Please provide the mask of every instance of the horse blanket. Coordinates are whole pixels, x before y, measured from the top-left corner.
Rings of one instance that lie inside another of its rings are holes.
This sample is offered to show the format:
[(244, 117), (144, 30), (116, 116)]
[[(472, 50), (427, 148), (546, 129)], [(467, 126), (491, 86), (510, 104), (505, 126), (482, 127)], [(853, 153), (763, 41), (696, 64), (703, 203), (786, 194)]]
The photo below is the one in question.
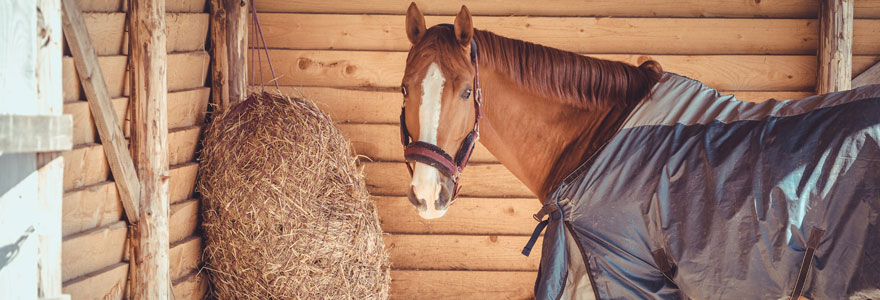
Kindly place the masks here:
[(693, 79), (667, 73), (649, 97), (632, 110), (621, 128), (603, 148), (570, 175), (550, 193), (538, 218), (548, 215), (535, 294), (538, 299), (788, 299), (793, 294), (813, 299), (880, 299), (880, 85), (789, 101), (743, 102), (730, 95), (723, 95)]

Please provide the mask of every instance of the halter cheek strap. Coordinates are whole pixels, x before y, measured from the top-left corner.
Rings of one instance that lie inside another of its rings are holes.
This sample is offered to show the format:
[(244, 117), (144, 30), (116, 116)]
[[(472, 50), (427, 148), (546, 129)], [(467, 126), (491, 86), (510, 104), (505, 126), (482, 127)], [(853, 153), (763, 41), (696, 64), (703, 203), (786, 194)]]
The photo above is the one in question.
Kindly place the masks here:
[[(454, 158), (439, 147), (429, 143), (418, 141), (413, 141), (406, 127), (405, 112), (405, 105), (401, 108), (400, 123), (401, 142), (404, 148), (405, 163), (411, 176), (414, 174), (411, 162), (420, 162), (431, 166), (452, 179), (455, 184), (450, 202), (454, 202), (458, 195), (461, 188), (459, 183), (460, 175), (468, 162), (476, 143), (479, 139), (479, 123), (482, 116), (482, 92), (479, 84), (478, 55), (476, 40), (472, 39), (470, 57), (475, 70), (474, 83), (475, 92), (473, 93), (475, 110), (475, 121), (473, 129), (464, 139)], [(452, 28), (451, 24), (440, 24), (442, 26)]]

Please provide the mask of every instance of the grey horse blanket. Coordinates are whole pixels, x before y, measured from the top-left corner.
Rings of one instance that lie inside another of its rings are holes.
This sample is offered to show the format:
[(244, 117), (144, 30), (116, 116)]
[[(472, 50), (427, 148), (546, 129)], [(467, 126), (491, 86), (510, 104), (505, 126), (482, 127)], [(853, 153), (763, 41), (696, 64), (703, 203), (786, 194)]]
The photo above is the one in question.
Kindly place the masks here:
[(880, 85), (789, 101), (743, 102), (730, 95), (723, 95), (693, 79), (667, 73), (649, 96), (631, 112), (621, 129), (597, 154), (571, 174), (547, 198), (541, 214), (547, 216), (540, 269), (535, 289), (537, 299), (786, 299), (797, 294), (812, 299), (880, 299)]

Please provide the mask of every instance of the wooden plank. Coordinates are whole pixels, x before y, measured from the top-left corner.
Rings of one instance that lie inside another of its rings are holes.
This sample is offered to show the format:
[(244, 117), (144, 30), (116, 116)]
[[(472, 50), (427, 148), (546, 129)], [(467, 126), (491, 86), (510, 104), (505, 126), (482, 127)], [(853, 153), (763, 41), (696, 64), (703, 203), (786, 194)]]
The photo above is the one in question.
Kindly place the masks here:
[(91, 299), (114, 300), (120, 300), (124, 297), (127, 278), (128, 263), (120, 262), (107, 267), (103, 269), (87, 275), (68, 281), (64, 283), (63, 292), (70, 295), (72, 299)]
[(212, 103), (220, 108), (229, 108), (229, 77), (228, 46), (226, 40), (226, 33), (227, 15), (224, 3), (224, 0), (210, 0), (211, 22), (210, 34), (211, 46), (211, 67), (212, 71), (211, 78), (212, 94), (211, 98)]
[[(62, 235), (63, 171), (64, 163), (62, 153), (36, 153), (37, 181), (36, 207), (38, 220), (36, 230), (38, 241), (38, 285), (37, 296), (43, 299), (70, 299), (62, 291)], [(37, 13), (37, 35), (38, 41), (35, 71), (37, 82), (37, 114), (59, 116), (63, 114), (62, 77), (62, 47), (63, 41), (61, 20), (62, 12), (60, 0), (37, 0), (36, 5)], [(69, 115), (65, 117), (72, 123), (72, 119)], [(72, 124), (70, 128), (72, 143)]]
[[(470, 0), (452, 3), (441, 0), (418, 1), (419, 9), (427, 15), (440, 15), (453, 16), (457, 14), (461, 4), (467, 5), (471, 12), (479, 16), (487, 15), (504, 16), (515, 15), (546, 16), (585, 16), (608, 17), (715, 17), (738, 18), (817, 18), (818, 2), (807, 0), (755, 1), (751, 0), (726, 1), (722, 0), (679, 0), (675, 1), (653, 0), (606, 0), (590, 1), (588, 5), (576, 0), (549, 1), (538, 4), (527, 0), (500, 0), (478, 1)], [(411, 1), (407, 0), (364, 1), (356, 2), (340, 0), (322, 1), (292, 0), (260, 0), (255, 3), (259, 12), (343, 13), (348, 14), (403, 14)], [(855, 3), (856, 18), (880, 18), (880, 0), (860, 0)]]
[[(528, 189), (501, 164), (469, 164), (462, 174), (462, 185), (461, 196), (490, 197), (526, 197), (531, 198), (536, 196)], [(394, 162), (363, 162), (366, 183), (369, 190), (373, 195), (385, 195), (405, 196), (410, 182), (410, 178), (404, 163)]]
[[(206, 111), (210, 88), (204, 87), (190, 90), (168, 93), (168, 120), (169, 128), (174, 129), (203, 124)], [(64, 114), (73, 115), (73, 141), (75, 145), (99, 142), (96, 129), (87, 102), (77, 100), (64, 103)], [(128, 98), (114, 98), (112, 101), (114, 110), (126, 136), (130, 134), (130, 121), (127, 116)]]
[(174, 129), (199, 125), (203, 125), (210, 97), (211, 88), (205, 87), (168, 93), (168, 129)]
[(481, 234), (522, 235), (531, 234), (536, 224), (532, 215), (542, 208), (540, 202), (537, 198), (474, 198), (466, 197), (460, 198), (449, 209), (444, 217), (433, 220), (426, 220), (421, 218), (406, 197), (374, 196), (383, 232), (388, 233), (433, 234)]
[(65, 282), (80, 276), (100, 270), (123, 260), (125, 249), (127, 228), (125, 222), (120, 221), (104, 226), (66, 237), (63, 239), (62, 252), (62, 277)]
[[(403, 148), (400, 143), (400, 139), (399, 126), (391, 124), (338, 124), (337, 126), (344, 135), (349, 138), (357, 154), (366, 156), (375, 161), (403, 161)], [(497, 162), (497, 160), (483, 145), (478, 143), (471, 157), (470, 162)]]
[(72, 52), (78, 73), (86, 75), (80, 76), (80, 80), (89, 100), (90, 107), (111, 169), (113, 173), (127, 217), (132, 222), (137, 222), (137, 205), (135, 201), (140, 193), (140, 188), (137, 182), (138, 177), (136, 173), (121, 130), (112, 107), (111, 99), (100, 68), (98, 64), (98, 59), (88, 36), (82, 15), (75, 0), (63, 0), (64, 15), (63, 22), (64, 33)]
[(199, 199), (189, 199), (171, 205), (170, 210), (169, 224), (170, 230), (170, 242), (173, 244), (181, 241), (196, 234), (198, 228), (198, 224), (199, 210), (198, 212), (199, 203)]
[[(196, 52), (174, 53), (168, 55), (168, 86), (170, 92), (195, 89), (204, 87), (210, 57), (205, 51), (194, 51)], [(126, 70), (127, 56), (105, 56), (97, 58), (104, 75), (110, 96), (115, 98), (128, 95), (128, 79)], [(72, 101), (81, 99), (79, 81), (73, 58), (65, 56), (63, 69), (64, 75), (64, 101)]]
[(192, 126), (188, 127), (173, 129), (168, 133), (168, 160), (171, 165), (175, 165), (190, 162), (195, 160), (196, 150), (201, 135), (202, 127), (198, 126)]
[[(128, 1), (122, 0), (77, 0), (84, 12), (121, 12), (127, 10)], [(205, 0), (175, 0), (173, 1), (167, 1), (165, 10), (168, 12), (203, 12), (205, 9)]]
[[(320, 87), (304, 87), (282, 86), (281, 89), (283, 94), (293, 97), (303, 97), (313, 101), (337, 123), (370, 123), (397, 124), (399, 119), (399, 107), (402, 103), (401, 93), (397, 89), (393, 91), (377, 90), (360, 90)], [(788, 92), (766, 91), (720, 91), (724, 94), (734, 94), (743, 101), (763, 101), (770, 98), (781, 99), (797, 99), (813, 95), (813, 92)]]
[(867, 70), (876, 63), (880, 62), (880, 56), (853, 56), (852, 61), (852, 69), (853, 73), (852, 76), (855, 77), (860, 74)]
[(856, 88), (868, 85), (875, 84), (880, 84), (880, 61), (868, 69), (862, 72), (852, 80), (852, 88)]
[(132, 299), (166, 299), (173, 298), (170, 279), (169, 252), (169, 166), (168, 145), (169, 141), (167, 104), (168, 82), (168, 65), (165, 5), (165, 0), (131, 1), (129, 9), (131, 90), (130, 97), (132, 115), (131, 150), (141, 189), (138, 201), (140, 214), (132, 236), (132, 280), (131, 285)]
[[(500, 35), (574, 52), (585, 53), (726, 54), (813, 54), (817, 52), (819, 25), (815, 20), (803, 19), (627, 18), (503, 17), (474, 17), (474, 25)], [(270, 48), (317, 50), (363, 50), (408, 51), (411, 44), (404, 33), (404, 15), (362, 15), (267, 13), (260, 15), (262, 27)], [(857, 20), (853, 52), (859, 54), (880, 54), (880, 20)], [(450, 17), (429, 17), (425, 18), (428, 25), (452, 22)]]
[(799, 99), (811, 96), (816, 94), (813, 92), (773, 92), (751, 91), (721, 91), (722, 94), (734, 94), (739, 100), (753, 102), (761, 102), (765, 101), (769, 99), (786, 100), (791, 99)]
[(819, 14), (820, 27), (819, 60), (817, 90), (819, 94), (848, 90), (851, 88), (852, 73), (853, 37), (853, 14), (854, 0), (821, 0)]
[[(64, 114), (72, 115), (73, 121), (73, 141), (74, 145), (79, 145), (100, 142), (91, 112), (87, 101), (74, 100), (69, 102), (64, 102)], [(128, 102), (128, 98), (115, 98), (111, 100), (114, 112), (117, 117), (118, 125), (125, 129), (125, 124)]]
[(0, 153), (35, 152), (54, 152), (68, 150), (72, 149), (73, 131), (72, 116), (60, 115), (0, 115)]
[[(99, 56), (119, 55), (128, 54), (128, 38), (124, 28), (126, 13), (122, 12), (99, 12), (95, 13), (83, 13), (90, 37)], [(166, 31), (168, 35), (167, 52), (182, 52), (205, 50), (205, 38), (207, 34), (209, 17), (207, 13), (167, 13), (168, 22)]]
[(198, 163), (194, 162), (171, 166), (169, 170), (169, 185), (170, 203), (173, 204), (191, 198), (194, 190), (196, 177), (198, 169)]
[(187, 239), (172, 244), (169, 252), (170, 272), (172, 280), (175, 281), (183, 278), (190, 273), (198, 271), (199, 266), (201, 262), (202, 242), (201, 237), (196, 236), (192, 236)]
[[(816, 65), (814, 56), (760, 55), (719, 55), (705, 56), (683, 55), (594, 55), (594, 57), (636, 64), (640, 60), (651, 58), (660, 62), (666, 71), (674, 72), (703, 81), (707, 85), (720, 90), (804, 91), (812, 89), (815, 84)], [(402, 77), (407, 52), (341, 51), (271, 50), (270, 52), (279, 77), (280, 84), (291, 85), (333, 87), (375, 87), (398, 88)], [(268, 71), (264, 70), (264, 77), (269, 78)]]
[[(520, 253), (529, 239), (529, 235), (517, 236), (479, 235), (447, 235), (393, 234), (385, 236), (384, 240), (394, 269), (445, 270), (494, 270), (517, 271), (537, 271), (540, 260), (540, 251), (537, 251), (527, 258)], [(541, 249), (540, 242), (535, 245), (535, 249)]]
[(107, 180), (110, 174), (109, 166), (106, 159), (105, 152), (102, 145), (98, 144), (87, 144), (80, 145), (69, 151), (63, 152), (64, 164), (64, 172), (63, 187), (65, 191), (90, 185), (105, 181)]
[(64, 192), (62, 219), (62, 234), (66, 237), (84, 231), (114, 223), (122, 219), (123, 209), (117, 192), (116, 185), (110, 181), (103, 182)]
[(230, 103), (235, 103), (243, 100), (247, 97), (248, 75), (247, 55), (248, 53), (248, 27), (250, 6), (247, 1), (235, 0), (222, 0), (226, 13), (226, 36), (227, 62), (228, 86)]
[(175, 299), (180, 300), (199, 300), (203, 299), (207, 292), (208, 286), (208, 281), (205, 272), (193, 272), (185, 277), (175, 281), (173, 287)]
[(529, 271), (428, 271), (406, 270), (392, 270), (391, 299), (420, 299), (428, 295), (433, 299), (477, 300), (488, 299), (529, 299), (533, 297), (533, 288), (537, 272)]

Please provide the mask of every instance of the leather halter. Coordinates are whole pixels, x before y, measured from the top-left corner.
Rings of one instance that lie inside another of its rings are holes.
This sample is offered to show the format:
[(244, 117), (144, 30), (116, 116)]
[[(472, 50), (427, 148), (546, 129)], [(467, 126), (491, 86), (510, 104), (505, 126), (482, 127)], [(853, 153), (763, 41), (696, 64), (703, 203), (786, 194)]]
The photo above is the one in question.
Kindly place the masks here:
[[(450, 200), (450, 204), (455, 201), (461, 188), (459, 184), (460, 175), (467, 164), (479, 137), (479, 123), (482, 116), (482, 92), (479, 84), (478, 55), (476, 40), (472, 38), (470, 56), (475, 71), (474, 82), (474, 93), (475, 121), (473, 129), (465, 138), (454, 158), (439, 147), (429, 143), (418, 141), (413, 141), (406, 127), (405, 116), (405, 102), (401, 109), (400, 120), (400, 128), (401, 142), (404, 147), (405, 162), (411, 177), (413, 174), (413, 168), (410, 162), (421, 162), (433, 167), (452, 179), (454, 183), (453, 194)], [(442, 26), (455, 30), (452, 24), (438, 24)]]

